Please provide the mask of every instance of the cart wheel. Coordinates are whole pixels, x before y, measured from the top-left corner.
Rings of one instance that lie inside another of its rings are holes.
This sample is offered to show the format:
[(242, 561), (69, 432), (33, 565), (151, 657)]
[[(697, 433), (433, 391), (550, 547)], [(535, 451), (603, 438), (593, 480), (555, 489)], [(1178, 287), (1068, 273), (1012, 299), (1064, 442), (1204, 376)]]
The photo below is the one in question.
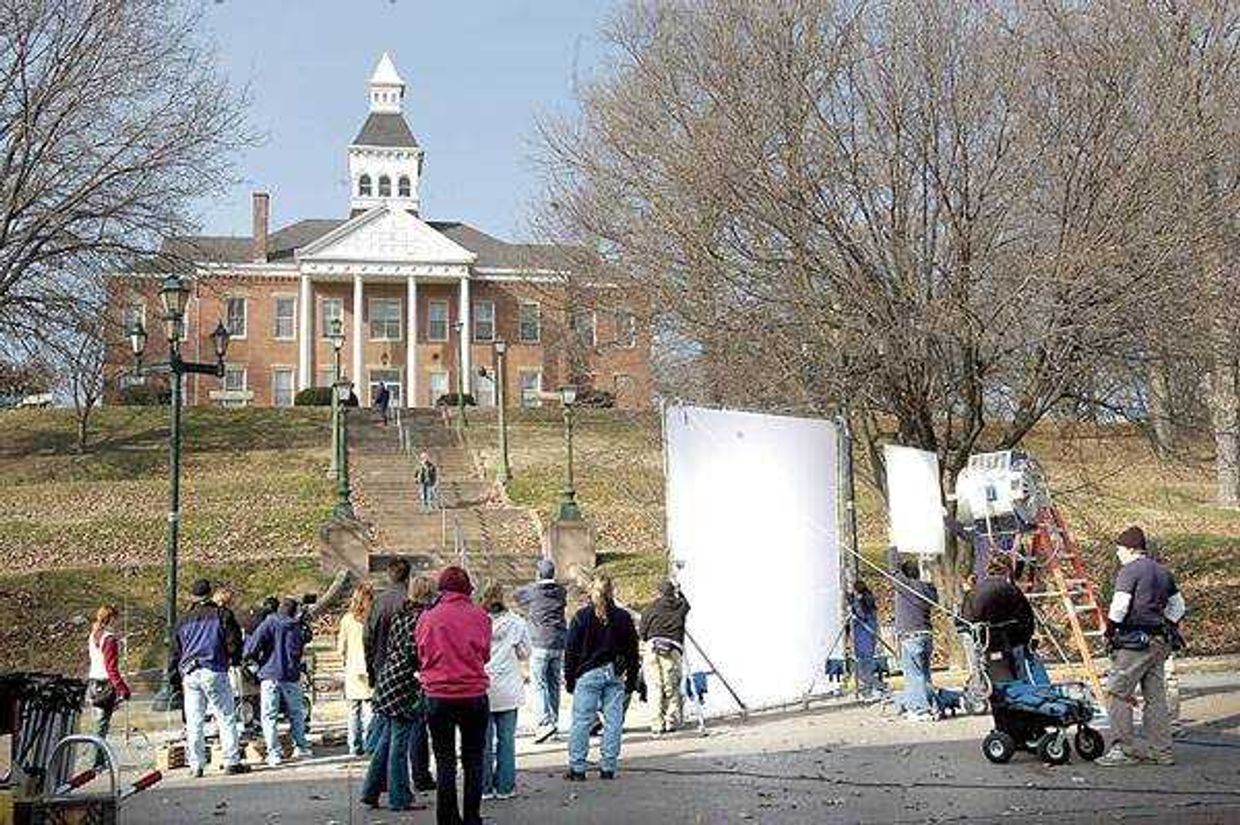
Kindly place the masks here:
[(1076, 751), (1080, 757), (1088, 761), (1093, 761), (1102, 755), (1105, 749), (1105, 742), (1103, 737), (1098, 731), (1082, 724), (1075, 734), (1074, 743)]
[(1008, 734), (1002, 731), (992, 731), (983, 739), (982, 748), (984, 756), (991, 762), (997, 764), (1004, 764), (1010, 761), (1016, 751), (1016, 744), (1014, 739)]
[(1062, 731), (1047, 732), (1037, 742), (1037, 753), (1040, 759), (1047, 764), (1056, 765), (1066, 764), (1070, 757), (1070, 750), (1066, 734)]

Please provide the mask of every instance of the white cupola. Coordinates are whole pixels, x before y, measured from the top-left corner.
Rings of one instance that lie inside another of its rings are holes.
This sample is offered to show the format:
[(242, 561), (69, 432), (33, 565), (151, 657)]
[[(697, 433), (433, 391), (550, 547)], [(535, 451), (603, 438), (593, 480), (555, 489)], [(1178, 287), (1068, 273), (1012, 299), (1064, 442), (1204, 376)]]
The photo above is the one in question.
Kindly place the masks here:
[(419, 207), (418, 190), (423, 154), (403, 115), (403, 102), (406, 86), (389, 54), (385, 52), (381, 57), (369, 81), (369, 114), (357, 136), (349, 147), (348, 154), (351, 189), (351, 208), (353, 212), (364, 211), (379, 205), (389, 204), (417, 214)]

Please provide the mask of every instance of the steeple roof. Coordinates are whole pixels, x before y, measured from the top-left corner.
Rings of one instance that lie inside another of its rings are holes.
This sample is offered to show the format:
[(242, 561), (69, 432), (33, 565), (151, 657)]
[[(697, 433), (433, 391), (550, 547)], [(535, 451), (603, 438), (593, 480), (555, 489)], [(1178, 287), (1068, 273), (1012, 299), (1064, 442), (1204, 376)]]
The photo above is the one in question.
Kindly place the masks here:
[(375, 85), (397, 85), (404, 86), (405, 83), (398, 73), (394, 64), (388, 52), (384, 52), (381, 57), (374, 71), (370, 80), (370, 84)]
[(414, 148), (419, 145), (404, 117), (397, 113), (371, 112), (351, 145), (360, 146), (401, 148)]

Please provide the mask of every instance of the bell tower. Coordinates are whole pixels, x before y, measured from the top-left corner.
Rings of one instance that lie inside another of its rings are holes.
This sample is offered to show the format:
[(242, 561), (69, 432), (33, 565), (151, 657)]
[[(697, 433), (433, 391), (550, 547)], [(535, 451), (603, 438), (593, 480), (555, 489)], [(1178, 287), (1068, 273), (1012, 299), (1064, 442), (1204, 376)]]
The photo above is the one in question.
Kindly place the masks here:
[(367, 210), (379, 205), (388, 204), (417, 213), (419, 209), (418, 187), (422, 166), (423, 152), (404, 117), (403, 106), (406, 86), (389, 54), (385, 52), (381, 57), (369, 81), (369, 113), (360, 131), (348, 149), (351, 196), (350, 202), (353, 213)]

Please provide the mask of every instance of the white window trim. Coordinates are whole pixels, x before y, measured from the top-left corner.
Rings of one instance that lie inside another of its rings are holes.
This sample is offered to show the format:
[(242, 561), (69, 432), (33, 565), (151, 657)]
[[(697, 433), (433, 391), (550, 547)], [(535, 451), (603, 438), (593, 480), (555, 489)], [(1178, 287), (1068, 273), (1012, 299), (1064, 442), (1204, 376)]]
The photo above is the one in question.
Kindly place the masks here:
[[(299, 301), (297, 295), (290, 293), (272, 293), (272, 307), (273, 311), (272, 320), (273, 327), (272, 332), (272, 338), (276, 341), (293, 341), (297, 339)], [(278, 335), (278, 329), (279, 318), (278, 311), (278, 305), (280, 300), (292, 300), (293, 304), (292, 321), (292, 332), (289, 336)], [(248, 330), (248, 317), (247, 319), (247, 332)]]
[[(294, 406), (297, 393), (296, 381), (297, 369), (295, 366), (285, 365), (272, 365), (271, 370), (271, 401), (273, 407)], [(276, 402), (276, 376), (280, 373), (287, 373), (290, 377), (290, 403), (287, 405), (278, 405)]]
[[(496, 316), (496, 302), (492, 299), (479, 299), (473, 301), (471, 317), (471, 321), (473, 328), (471, 331), (471, 340), (478, 343), (488, 343), (493, 342), (496, 338), (497, 317)], [(478, 336), (478, 325), (480, 318), (480, 314), (477, 309), (483, 305), (490, 305), (490, 318), (491, 336), (484, 338)]]
[(341, 321), (342, 327), (342, 332), (346, 332), (345, 325), (344, 298), (340, 297), (330, 297), (326, 296), (320, 298), (319, 312), (319, 316), (321, 320), (320, 327), (320, 336), (324, 338), (328, 337), (330, 332), (328, 325), (331, 319), (326, 311), (326, 305), (330, 302), (338, 303), (340, 307), (340, 311), (338, 316)]
[(249, 301), (247, 296), (235, 295), (229, 295), (224, 297), (224, 320), (227, 326), (230, 319), (228, 310), (230, 301), (239, 300), (242, 302), (242, 315), (244, 328), (244, 332), (240, 334), (233, 334), (230, 329), (230, 340), (234, 341), (241, 340), (247, 340), (248, 336), (249, 326), (248, 311)]
[[(517, 342), (523, 344), (537, 345), (541, 343), (541, 333), (542, 329), (541, 318), (541, 306), (539, 302), (535, 301), (521, 301), (518, 308), (518, 317)], [(523, 337), (521, 317), (521, 309), (526, 306), (530, 306), (534, 307), (537, 321), (537, 335), (531, 339), (527, 339)]]
[[(367, 325), (368, 340), (377, 342), (386, 341), (403, 341), (404, 329), (404, 319), (403, 315), (404, 305), (403, 298), (393, 297), (375, 296), (367, 299)], [(397, 305), (396, 322), (398, 326), (398, 331), (396, 337), (386, 336), (376, 337), (373, 333), (375, 316), (374, 309), (376, 302), (395, 302)]]
[(427, 388), (428, 394), (432, 396), (429, 403), (433, 407), (439, 398), (434, 395), (435, 377), (440, 375), (444, 376), (444, 384), (446, 388), (440, 395), (445, 395), (453, 392), (450, 372), (447, 370), (430, 370), (428, 374)]
[[(543, 392), (543, 371), (540, 369), (519, 369), (517, 386), (519, 393), (519, 402), (521, 407), (526, 408), (534, 408), (542, 406), (541, 398), (536, 394)], [(538, 380), (537, 387), (535, 391), (534, 403), (526, 404), (526, 392), (523, 379), (527, 375), (538, 375)]]
[[(638, 335), (636, 313), (626, 309), (615, 310), (614, 317), (614, 323), (617, 331), (616, 338), (616, 347), (622, 349), (633, 349), (636, 347)], [(630, 319), (632, 326), (632, 338), (626, 342), (622, 339), (621, 334), (622, 330), (621, 323), (621, 319)]]
[(224, 376), (221, 377), (221, 389), (228, 390), (227, 379), (230, 372), (234, 374), (239, 371), (241, 375), (242, 381), (240, 388), (234, 388), (228, 391), (245, 391), (249, 389), (248, 380), (248, 364), (225, 363)]
[[(449, 340), (452, 327), (449, 301), (436, 299), (427, 301), (427, 307), (426, 340), (432, 343), (445, 343)], [(432, 337), (431, 333), (432, 325), (432, 314), (430, 308), (435, 305), (442, 305), (444, 308), (444, 326), (445, 334), (442, 338), (438, 337)]]
[(380, 378), (391, 393), (391, 386), (399, 387), (400, 391), (399, 398), (391, 403), (391, 407), (403, 406), (407, 386), (405, 380), (405, 372), (402, 367), (391, 365), (385, 366), (381, 365), (369, 365), (365, 366), (366, 378), (366, 399), (368, 403), (372, 397), (370, 391), (372, 386), (378, 382), (374, 379), (373, 374), (377, 372), (393, 372), (398, 377), (393, 381)]

